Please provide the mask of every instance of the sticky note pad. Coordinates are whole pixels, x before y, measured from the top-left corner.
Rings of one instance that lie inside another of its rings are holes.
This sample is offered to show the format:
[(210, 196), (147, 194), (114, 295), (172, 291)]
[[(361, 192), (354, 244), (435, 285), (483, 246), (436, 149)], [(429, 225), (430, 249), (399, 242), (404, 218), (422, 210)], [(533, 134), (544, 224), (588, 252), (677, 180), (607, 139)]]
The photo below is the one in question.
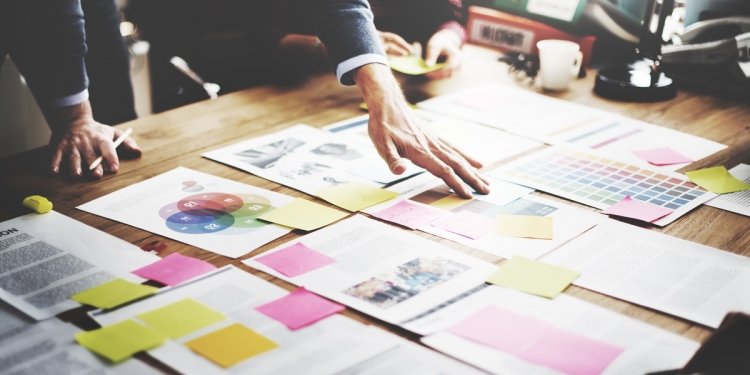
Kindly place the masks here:
[(166, 285), (173, 286), (198, 276), (216, 269), (216, 267), (207, 262), (177, 253), (173, 253), (158, 261), (134, 271), (132, 273), (141, 277), (159, 282)]
[(120, 305), (155, 293), (158, 288), (134, 283), (119, 278), (71, 296), (70, 298), (80, 303), (89, 305), (105, 309), (110, 309)]
[(113, 362), (117, 363), (129, 358), (134, 354), (140, 351), (153, 349), (161, 345), (167, 337), (155, 329), (139, 324), (132, 320), (125, 320), (125, 321), (92, 331), (79, 333), (75, 335), (75, 339), (79, 344), (93, 352), (106, 358)]
[(250, 358), (279, 347), (276, 343), (249, 328), (237, 323), (184, 343), (187, 347), (211, 361), (222, 367), (227, 368)]
[(574, 280), (580, 275), (580, 272), (550, 265), (518, 256), (515, 256), (503, 264), (500, 269), (488, 278), (487, 282), (497, 285), (516, 289), (524, 292), (549, 298), (553, 298), (563, 291)]
[(429, 204), (430, 206), (444, 210), (450, 211), (470, 202), (475, 199), (471, 198), (467, 199), (462, 198), (456, 194), (451, 194)]
[(348, 214), (301, 198), (298, 198), (293, 201), (279, 208), (259, 216), (259, 219), (285, 226), (310, 231), (328, 225), (349, 215)]
[(472, 239), (477, 239), (492, 232), (495, 225), (493, 220), (486, 216), (463, 210), (463, 211), (446, 217), (430, 224), (433, 226)]
[(533, 318), (493, 306), (490, 306), (449, 328), (448, 332), (485, 345), (516, 355), (520, 354), (523, 349), (531, 344), (546, 332), (554, 328), (549, 324)]
[(358, 182), (351, 182), (320, 190), (316, 192), (317, 196), (337, 206), (353, 212), (358, 211), (382, 202), (392, 199), (398, 195), (398, 193), (374, 187)]
[(152, 327), (174, 339), (178, 338), (226, 319), (223, 314), (211, 308), (192, 299), (187, 298), (182, 300), (148, 312), (136, 315), (138, 318)]
[(667, 147), (668, 148), (663, 148), (655, 149), (632, 151), (632, 153), (651, 164), (658, 166), (672, 165), (674, 164), (691, 163), (693, 160)]
[(399, 72), (410, 75), (421, 75), (443, 68), (447, 63), (437, 63), (430, 67), (426, 65), (424, 59), (417, 55), (409, 55), (407, 56), (389, 57), (389, 64), (392, 69)]
[(402, 200), (397, 204), (377, 212), (373, 214), (373, 216), (384, 220), (402, 225), (412, 229), (417, 229), (445, 216), (449, 213), (424, 206), (413, 204), (406, 200)]
[(522, 215), (497, 215), (495, 231), (496, 235), (500, 236), (526, 238), (544, 239), (549, 240), (553, 239), (553, 217), (528, 216)]
[(308, 291), (304, 287), (300, 287), (293, 292), (286, 296), (255, 308), (262, 313), (282, 323), (292, 330), (296, 330), (309, 325), (344, 310), (344, 306), (330, 301)]
[(289, 277), (295, 277), (328, 265), (336, 263), (336, 259), (309, 248), (300, 242), (293, 245), (254, 259), (254, 260), (271, 268)]
[(636, 219), (648, 222), (653, 222), (667, 215), (671, 214), (674, 210), (645, 203), (632, 199), (628, 196), (622, 199), (622, 200), (602, 211), (602, 214), (612, 215)]
[(685, 173), (690, 180), (692, 182), (705, 189), (717, 194), (722, 194), (746, 190), (750, 190), (750, 185), (737, 179), (728, 172), (725, 167), (719, 166)]
[(625, 350), (624, 349), (602, 341), (596, 340), (559, 329), (554, 329), (546, 332), (517, 356), (521, 359), (557, 370), (563, 373), (571, 375), (598, 375)]

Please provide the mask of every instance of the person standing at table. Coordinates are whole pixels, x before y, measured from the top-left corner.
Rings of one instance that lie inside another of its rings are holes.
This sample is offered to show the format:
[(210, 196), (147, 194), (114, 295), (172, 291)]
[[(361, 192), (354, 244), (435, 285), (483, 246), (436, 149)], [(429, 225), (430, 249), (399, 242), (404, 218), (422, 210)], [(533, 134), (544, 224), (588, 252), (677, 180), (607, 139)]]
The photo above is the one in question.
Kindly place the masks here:
[[(129, 57), (124, 41), (119, 33), (119, 14), (114, 0), (2, 0), (0, 4), (0, 66), (7, 55), (11, 57), (26, 81), (42, 111), (52, 132), (51, 144), (53, 151), (50, 172), (57, 175), (63, 165), (67, 165), (70, 175), (75, 178), (82, 177), (90, 164), (101, 154), (105, 161), (90, 173), (93, 178), (102, 178), (105, 169), (113, 173), (119, 169), (119, 160), (112, 143), (123, 131), (100, 123), (97, 119), (111, 123), (124, 122), (135, 118), (131, 84), (129, 78)], [(127, 138), (123, 144), (123, 151), (139, 157), (141, 152), (134, 140)], [(84, 21), (84, 9), (88, 15), (89, 23)], [(96, 108), (100, 114), (94, 117), (92, 108)], [(87, 54), (87, 31), (90, 49)], [(87, 65), (92, 73), (87, 75)], [(89, 89), (93, 95), (89, 101)]]

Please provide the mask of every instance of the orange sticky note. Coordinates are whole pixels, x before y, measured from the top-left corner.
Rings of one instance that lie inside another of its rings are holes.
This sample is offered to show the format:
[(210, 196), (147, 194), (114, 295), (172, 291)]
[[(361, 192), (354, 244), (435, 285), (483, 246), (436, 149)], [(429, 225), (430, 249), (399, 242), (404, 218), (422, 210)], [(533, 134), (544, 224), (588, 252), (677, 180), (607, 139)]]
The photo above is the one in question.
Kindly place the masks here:
[(230, 367), (238, 363), (278, 347), (276, 343), (254, 331), (238, 323), (237, 323), (184, 343), (187, 347), (220, 366), (226, 368)]

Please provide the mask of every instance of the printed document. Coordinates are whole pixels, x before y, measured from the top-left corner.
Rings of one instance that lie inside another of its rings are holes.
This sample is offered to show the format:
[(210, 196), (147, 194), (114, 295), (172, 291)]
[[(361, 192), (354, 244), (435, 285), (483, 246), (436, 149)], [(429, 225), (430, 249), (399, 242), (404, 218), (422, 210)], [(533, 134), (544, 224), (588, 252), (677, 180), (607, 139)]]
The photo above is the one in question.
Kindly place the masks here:
[(412, 166), (402, 175), (393, 175), (385, 162), (380, 157), (375, 149), (306, 125), (297, 125), (272, 134), (242, 141), (226, 147), (202, 154), (207, 158), (245, 171), (314, 196), (318, 190), (352, 182), (360, 182), (379, 187), (387, 183), (421, 173), (423, 169)]
[(161, 373), (136, 359), (131, 359), (116, 365), (111, 364), (93, 354), (76, 343), (73, 335), (82, 331), (71, 324), (64, 323), (56, 319), (50, 319), (43, 322), (34, 323), (15, 311), (9, 306), (0, 301), (0, 375), (19, 374), (33, 374), (37, 375), (52, 374), (89, 375), (94, 374), (119, 375), (138, 374), (149, 375)]
[[(430, 129), (437, 136), (476, 159), (487, 165), (495, 163), (541, 146), (542, 143), (487, 126), (446, 116), (423, 110), (415, 110), (414, 112), (421, 121), (423, 125)], [(369, 119), (369, 115), (364, 115), (323, 127), (323, 129), (352, 141), (374, 147), (368, 133), (367, 126)]]
[[(364, 325), (341, 315), (333, 315), (304, 328), (292, 331), (283, 324), (258, 311), (254, 308), (288, 295), (285, 290), (235, 267), (227, 266), (205, 277), (162, 291), (155, 296), (110, 312), (97, 311), (89, 313), (102, 327), (130, 319), (138, 320), (137, 316), (189, 298), (223, 314), (227, 318), (175, 339), (167, 341), (164, 345), (149, 351), (150, 355), (183, 374), (212, 374), (217, 373), (240, 374), (334, 374), (381, 354), (397, 346), (395, 342), (372, 335)], [(276, 343), (277, 347), (225, 369), (190, 350), (184, 343), (238, 323)]]
[[(512, 86), (488, 84), (436, 97), (417, 104), (422, 109), (494, 127), (554, 145), (565, 145), (596, 150), (609, 157), (629, 163), (643, 161), (632, 152), (637, 151), (668, 147), (689, 158), (696, 161), (725, 149), (726, 145), (664, 127), (650, 124), (583, 105), (550, 97)], [(657, 171), (676, 171), (689, 163), (661, 166), (653, 166)]]
[(254, 259), (283, 250), (288, 244), (243, 261), (247, 265), (260, 270), (377, 318), (421, 334), (430, 333), (442, 328), (441, 324), (446, 317), (483, 302), (484, 293), (488, 286), (484, 282), (498, 267), (494, 265), (391, 226), (360, 215), (356, 215), (345, 220), (297, 239), (307, 247), (335, 259), (337, 262), (294, 277), (289, 277)]
[[(706, 205), (746, 216), (750, 216), (750, 190), (736, 192), (735, 193), (723, 194), (707, 202)], [(750, 165), (746, 164), (740, 164), (728, 171), (734, 176), (734, 177), (746, 183), (750, 183)]]
[(699, 323), (716, 329), (726, 314), (732, 311), (750, 312), (750, 259), (736, 254), (611, 220), (606, 221), (541, 259), (543, 262), (579, 271), (581, 275), (574, 281), (576, 285)]
[(267, 243), (276, 239), (291, 231), (289, 228), (259, 220), (258, 217), (293, 201), (292, 197), (186, 168), (180, 167), (112, 193), (78, 207), (82, 210), (222, 255), (232, 258), (240, 257)]
[(135, 246), (54, 211), (44, 214), (33, 213), (0, 223), (0, 298), (37, 320), (47, 319), (67, 310), (80, 306), (77, 302), (70, 300), (70, 296), (117, 278), (140, 283), (146, 281), (130, 272), (159, 260), (158, 256), (143, 251)]
[[(601, 374), (605, 375), (624, 374), (644, 374), (650, 372), (681, 368), (692, 356), (699, 347), (699, 343), (642, 322), (564, 294), (552, 299), (543, 298), (505, 288), (493, 287), (496, 293), (496, 301), (492, 306), (548, 323), (557, 328), (625, 349)], [(446, 331), (422, 338), (423, 343), (451, 356), (494, 374), (513, 375), (561, 375), (561, 373), (550, 368), (523, 360), (507, 352), (470, 340), (449, 332)]]
[(468, 211), (482, 215), (494, 221), (497, 215), (516, 215), (546, 217), (554, 218), (553, 240), (496, 236), (493, 228), (492, 233), (477, 239), (472, 239), (429, 224), (422, 226), (419, 230), (505, 258), (510, 258), (517, 255), (532, 259), (536, 259), (594, 226), (606, 218), (602, 215), (559, 202), (529, 194), (532, 190), (518, 185), (491, 178), (492, 190), (490, 195), (483, 196), (475, 194), (473, 200), (457, 200), (455, 205), (445, 207), (440, 204), (452, 194), (443, 181), (429, 174), (424, 174), (388, 188), (401, 194), (395, 199), (369, 208), (363, 211), (371, 214), (396, 204), (403, 199), (407, 199), (410, 203), (429, 206), (451, 214)]

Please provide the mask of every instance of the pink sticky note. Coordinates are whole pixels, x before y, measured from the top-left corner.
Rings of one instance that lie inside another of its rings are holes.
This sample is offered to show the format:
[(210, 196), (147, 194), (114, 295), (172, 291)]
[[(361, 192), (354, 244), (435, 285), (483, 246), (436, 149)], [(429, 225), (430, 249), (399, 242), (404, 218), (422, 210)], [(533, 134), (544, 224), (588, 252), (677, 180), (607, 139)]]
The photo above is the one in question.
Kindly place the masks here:
[(317, 269), (338, 262), (333, 258), (309, 248), (300, 242), (293, 245), (264, 256), (255, 259), (256, 261), (265, 265), (289, 277), (295, 277)]
[(402, 225), (412, 229), (416, 229), (430, 223), (447, 215), (446, 212), (410, 203), (405, 200), (403, 200), (392, 206), (373, 214), (375, 217)]
[(204, 261), (176, 253), (173, 253), (158, 261), (131, 272), (137, 276), (156, 281), (169, 286), (174, 286), (193, 278), (216, 269), (216, 267)]
[(693, 162), (693, 160), (667, 147), (668, 148), (663, 148), (647, 150), (632, 151), (635, 155), (654, 165), (659, 166), (687, 163)]
[(516, 101), (512, 99), (495, 94), (477, 93), (466, 95), (451, 100), (454, 103), (466, 107), (480, 111), (491, 111), (515, 105)]
[(495, 226), (495, 220), (485, 216), (465, 210), (446, 217), (431, 224), (433, 226), (475, 240), (492, 232)]
[(256, 307), (255, 309), (268, 316), (282, 323), (292, 330), (296, 330), (309, 325), (344, 310), (344, 306), (330, 301), (308, 291), (303, 286), (288, 295), (284, 297), (263, 305)]
[(538, 320), (493, 306), (490, 306), (448, 329), (449, 332), (476, 342), (516, 355), (520, 354), (522, 350), (548, 331), (554, 329), (551, 325)]
[(622, 353), (624, 349), (607, 343), (559, 329), (553, 329), (546, 332), (517, 356), (524, 360), (557, 370), (570, 375), (598, 375), (614, 360)]
[(652, 222), (672, 213), (674, 210), (645, 203), (631, 199), (628, 195), (624, 199), (602, 211), (603, 214), (632, 218), (648, 222)]

